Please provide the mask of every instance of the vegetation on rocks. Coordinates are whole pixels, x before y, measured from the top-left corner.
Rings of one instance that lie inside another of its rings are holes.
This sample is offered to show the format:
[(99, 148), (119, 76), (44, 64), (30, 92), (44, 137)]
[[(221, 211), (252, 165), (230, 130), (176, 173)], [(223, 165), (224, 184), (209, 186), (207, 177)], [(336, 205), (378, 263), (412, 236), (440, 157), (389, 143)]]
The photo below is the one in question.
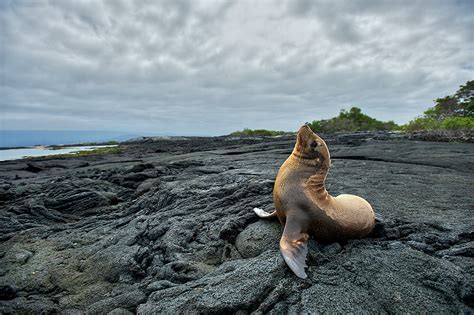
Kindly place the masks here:
[(49, 155), (48, 157), (58, 158), (65, 157), (83, 156), (94, 155), (100, 155), (113, 154), (122, 152), (122, 148), (118, 146), (113, 146), (115, 147), (103, 147), (90, 150), (87, 150), (74, 152), (62, 154)]
[(279, 131), (275, 131), (263, 129), (251, 129), (245, 128), (244, 130), (232, 132), (230, 135), (233, 136), (274, 136), (292, 134), (292, 132)]
[[(407, 124), (399, 126), (393, 121), (386, 122), (378, 120), (363, 113), (361, 109), (357, 107), (353, 107), (348, 110), (342, 109), (338, 116), (329, 119), (317, 120), (307, 123), (315, 132), (328, 133), (346, 132), (367, 131), (380, 131), (399, 130), (409, 132), (425, 131), (444, 134), (448, 133), (454, 135), (457, 139), (459, 134), (472, 134), (474, 131), (474, 79), (460, 86), (459, 90), (453, 95), (435, 99), (435, 106), (430, 108), (423, 113), (423, 115), (412, 120)], [(245, 129), (241, 131), (232, 132), (232, 136), (271, 136), (289, 134), (288, 132), (259, 129), (254, 130), (250, 129)]]
[(432, 130), (455, 130), (474, 131), (474, 80), (471, 80), (460, 86), (459, 90), (453, 95), (442, 98), (435, 99), (435, 106), (430, 108), (423, 113), (423, 115), (412, 120), (407, 124), (401, 127), (407, 131)]
[(357, 107), (353, 107), (348, 111), (343, 109), (337, 117), (325, 120), (318, 120), (312, 121), (309, 125), (313, 131), (326, 133), (343, 132), (365, 131), (374, 130), (391, 130), (395, 129), (399, 126), (392, 121), (384, 122), (378, 120), (362, 113), (361, 109)]

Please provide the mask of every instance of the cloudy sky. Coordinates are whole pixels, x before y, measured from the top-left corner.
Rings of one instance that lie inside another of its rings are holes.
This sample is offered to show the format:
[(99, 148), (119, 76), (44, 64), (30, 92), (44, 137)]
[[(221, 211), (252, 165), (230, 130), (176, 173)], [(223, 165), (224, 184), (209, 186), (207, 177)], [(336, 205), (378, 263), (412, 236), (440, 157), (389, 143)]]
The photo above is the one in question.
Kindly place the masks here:
[(69, 0), (46, 1), (2, 0), (0, 4), (0, 60), (1, 64), (0, 129), (45, 129), (137, 131), (151, 134), (214, 135), (225, 134), (244, 127), (280, 130), (296, 130), (303, 122), (333, 117), (342, 109), (357, 106), (376, 118), (404, 123), (433, 105), (433, 99), (454, 93), (461, 84), (474, 78), (473, 54), (474, 36), (474, 1), (314, 1), (310, 0), (266, 1), (180, 1), (106, 0), (91, 1)]

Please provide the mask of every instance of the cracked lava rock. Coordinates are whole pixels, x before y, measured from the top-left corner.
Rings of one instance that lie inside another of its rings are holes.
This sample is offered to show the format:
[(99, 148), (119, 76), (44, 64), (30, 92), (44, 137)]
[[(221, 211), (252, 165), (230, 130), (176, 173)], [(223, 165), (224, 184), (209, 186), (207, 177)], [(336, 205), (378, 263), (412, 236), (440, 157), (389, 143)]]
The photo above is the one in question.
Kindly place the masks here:
[(300, 280), (287, 268), (277, 248), (282, 229), (278, 222), (259, 220), (252, 210), (255, 206), (272, 211), (272, 190), (276, 172), (293, 148), (295, 137), (257, 138), (225, 137), (160, 139), (150, 138), (122, 143), (123, 152), (117, 154), (60, 158), (49, 157), (0, 162), (0, 313), (102, 313), (106, 314), (201, 313), (277, 314), (310, 312), (353, 313), (449, 313), (472, 312), (474, 304), (474, 203), (472, 189), (474, 182), (474, 144), (411, 141), (397, 135), (365, 133), (339, 136), (325, 136), (333, 161), (326, 184), (330, 194), (351, 193), (365, 198), (384, 219), (384, 227), (366, 239), (322, 245), (311, 240), (309, 246), (307, 280)]

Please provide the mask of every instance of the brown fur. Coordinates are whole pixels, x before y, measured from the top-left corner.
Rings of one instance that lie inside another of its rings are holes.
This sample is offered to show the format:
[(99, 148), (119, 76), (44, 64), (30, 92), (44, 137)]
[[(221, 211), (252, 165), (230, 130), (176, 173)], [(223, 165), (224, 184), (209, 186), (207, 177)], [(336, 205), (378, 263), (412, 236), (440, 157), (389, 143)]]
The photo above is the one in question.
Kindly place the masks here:
[[(304, 270), (307, 251), (307, 241), (310, 236), (321, 242), (331, 242), (344, 239), (364, 237), (372, 231), (375, 223), (374, 211), (368, 202), (358, 196), (348, 195), (330, 196), (325, 187), (325, 179), (331, 165), (330, 155), (326, 143), (306, 125), (299, 129), (296, 144), (292, 153), (281, 167), (276, 178), (273, 195), (276, 212), (276, 216), (285, 227), (280, 243), (280, 250), (290, 268), (301, 278), (307, 278)], [(275, 216), (269, 213), (267, 217)]]

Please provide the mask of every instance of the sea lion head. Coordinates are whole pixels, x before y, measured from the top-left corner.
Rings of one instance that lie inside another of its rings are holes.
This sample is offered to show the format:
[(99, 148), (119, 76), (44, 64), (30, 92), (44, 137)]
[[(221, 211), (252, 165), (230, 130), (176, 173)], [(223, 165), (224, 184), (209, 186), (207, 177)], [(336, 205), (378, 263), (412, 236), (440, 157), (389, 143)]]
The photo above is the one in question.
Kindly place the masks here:
[(297, 136), (297, 140), (293, 151), (293, 155), (306, 160), (311, 160), (316, 162), (316, 166), (320, 167), (323, 166), (327, 169), (330, 167), (330, 156), (328, 148), (324, 140), (311, 130), (311, 128), (307, 125), (303, 125), (299, 130)]

